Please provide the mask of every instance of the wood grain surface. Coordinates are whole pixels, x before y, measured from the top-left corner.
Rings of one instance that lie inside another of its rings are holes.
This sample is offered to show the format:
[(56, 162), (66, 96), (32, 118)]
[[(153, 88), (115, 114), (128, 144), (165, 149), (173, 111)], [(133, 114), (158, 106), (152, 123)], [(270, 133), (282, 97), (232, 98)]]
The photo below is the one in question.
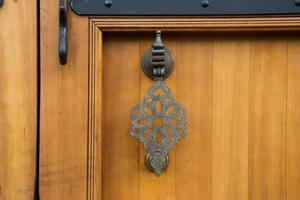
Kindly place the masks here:
[(37, 39), (37, 2), (33, 0), (28, 0), (24, 1), (5, 1), (3, 6), (0, 10), (0, 108), (0, 200), (31, 200), (34, 198), (36, 177), (36, 156), (37, 116)]
[(40, 135), (40, 195), (42, 200), (57, 200), (64, 199), (81, 200), (86, 199), (87, 193), (87, 161), (88, 151), (87, 147), (88, 113), (88, 65), (89, 53), (88, 44), (89, 30), (88, 19), (77, 16), (71, 12), (68, 13), (69, 31), (68, 41), (69, 39), (68, 64), (64, 66), (59, 65), (58, 52), (58, 1), (41, 0), (40, 4), (41, 22), (40, 30), (41, 42), (41, 102)]
[[(298, 87), (297, 82), (297, 70), (295, 63), (299, 55), (296, 49), (299, 39), (292, 34), (264, 33), (246, 33), (236, 34), (216, 33), (210, 34), (200, 33), (182, 33), (170, 32), (163, 35), (167, 47), (173, 51), (176, 59), (176, 70), (167, 81), (176, 99), (188, 109), (188, 118), (187, 125), (189, 133), (186, 139), (179, 142), (170, 154), (170, 164), (166, 172), (159, 179), (150, 173), (144, 165), (144, 157), (146, 153), (141, 144), (138, 149), (133, 138), (128, 137), (129, 121), (125, 119), (128, 114), (128, 108), (141, 100), (151, 82), (139, 68), (139, 61), (144, 51), (150, 46), (153, 39), (149, 33), (105, 33), (103, 53), (104, 88), (109, 97), (104, 95), (103, 99), (106, 112), (121, 117), (116, 122), (104, 116), (105, 129), (102, 134), (107, 135), (111, 140), (104, 139), (103, 154), (108, 156), (101, 162), (103, 166), (112, 163), (103, 169), (101, 178), (103, 199), (107, 200), (114, 199), (211, 199), (215, 200), (228, 199), (256, 199), (260, 200), (269, 199), (298, 199), (299, 192), (295, 189), (300, 186), (298, 181), (299, 151), (296, 130), (297, 124), (297, 118), (291, 116), (297, 115), (297, 105), (296, 96)], [(123, 72), (118, 75), (114, 75), (118, 80), (109, 79), (114, 69)], [(115, 89), (120, 87), (127, 89), (126, 93)], [(118, 58), (113, 60), (114, 52), (117, 52)], [(133, 91), (132, 87), (136, 87), (135, 94), (129, 95)], [(124, 72), (121, 67), (132, 73)], [(126, 162), (121, 160), (127, 155)], [(112, 87), (106, 91), (106, 85)], [(287, 72), (294, 69), (294, 73)], [(123, 87), (130, 83), (130, 87)], [(132, 164), (131, 168), (125, 167)], [(118, 127), (124, 123), (124, 127)], [(287, 92), (290, 87), (291, 93)], [(120, 184), (124, 181), (129, 183)], [(138, 151), (140, 156), (136, 157)], [(130, 96), (131, 100), (127, 101)]]
[[(70, 54), (69, 64), (64, 67), (59, 66), (57, 56), (57, 20), (49, 14), (57, 12), (51, 8), (58, 3), (43, 1), (42, 8), (44, 13), (41, 27), (42, 52), (41, 159), (41, 197), (48, 200), (67, 199), (108, 200), (159, 200), (163, 199), (194, 200), (299, 200), (300, 175), (299, 140), (298, 132), (300, 109), (298, 99), (300, 89), (298, 63), (300, 38), (293, 31), (300, 30), (300, 22), (299, 17), (206, 18), (92, 18), (80, 17), (70, 14)], [(167, 82), (177, 100), (188, 110), (187, 122), (188, 136), (177, 144), (170, 154), (170, 163), (168, 168), (159, 179), (144, 167), (144, 157), (146, 153), (142, 145), (128, 134), (130, 126), (129, 109), (140, 101), (152, 82), (140, 69), (140, 61), (143, 54), (151, 45), (154, 39), (153, 30), (163, 29), (163, 39), (166, 45), (174, 54), (177, 67)], [(51, 33), (56, 37), (46, 37)]]

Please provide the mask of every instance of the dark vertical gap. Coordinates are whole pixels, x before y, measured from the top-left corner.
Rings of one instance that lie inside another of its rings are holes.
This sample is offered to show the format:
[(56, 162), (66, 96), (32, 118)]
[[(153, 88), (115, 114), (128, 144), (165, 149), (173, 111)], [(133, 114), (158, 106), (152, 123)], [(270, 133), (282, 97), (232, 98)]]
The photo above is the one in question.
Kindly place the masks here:
[(37, 62), (37, 105), (36, 109), (37, 109), (36, 113), (37, 119), (36, 130), (37, 128), (36, 134), (37, 132), (36, 141), (36, 166), (35, 164), (36, 169), (35, 180), (34, 195), (33, 199), (35, 200), (39, 200), (40, 198), (40, 179), (39, 181), (40, 175), (40, 168), (39, 170), (40, 162), (40, 109), (41, 89), (41, 62), (40, 49), (41, 51), (40, 42), (40, 2), (41, 1), (37, 0), (36, 6), (36, 10), (37, 16), (36, 15), (37, 35)]

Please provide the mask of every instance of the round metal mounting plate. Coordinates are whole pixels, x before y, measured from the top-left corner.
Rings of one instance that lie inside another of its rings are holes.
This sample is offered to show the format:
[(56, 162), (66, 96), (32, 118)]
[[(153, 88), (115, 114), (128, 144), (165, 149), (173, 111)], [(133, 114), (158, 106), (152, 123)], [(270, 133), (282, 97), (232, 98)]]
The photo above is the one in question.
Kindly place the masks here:
[[(152, 79), (155, 79), (155, 77), (153, 73), (153, 68), (151, 64), (152, 62), (152, 48), (151, 48), (147, 50), (143, 56), (141, 64), (141, 66), (145, 74)], [(164, 76), (164, 80), (165, 79), (170, 76), (174, 69), (175, 61), (173, 55), (170, 50), (166, 49), (165, 50), (165, 65), (166, 75)]]
[(165, 156), (161, 154), (162, 153), (158, 151), (153, 154), (148, 153), (145, 157), (145, 164), (149, 170), (155, 173), (157, 175), (155, 176), (160, 176), (163, 171), (167, 168), (168, 164), (168, 157), (167, 155)]

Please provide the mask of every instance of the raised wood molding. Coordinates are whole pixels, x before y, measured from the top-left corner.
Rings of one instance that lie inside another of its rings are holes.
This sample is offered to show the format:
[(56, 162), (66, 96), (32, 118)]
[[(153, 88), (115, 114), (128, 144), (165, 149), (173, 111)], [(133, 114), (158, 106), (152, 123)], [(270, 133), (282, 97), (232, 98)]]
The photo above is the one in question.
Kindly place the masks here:
[(99, 28), (104, 31), (144, 31), (151, 30), (159, 28), (166, 31), (168, 30), (171, 31), (273, 31), (296, 30), (300, 30), (300, 16), (284, 17), (277, 16), (275, 17), (236, 17), (232, 18), (228, 17), (184, 17), (186, 18), (172, 17), (165, 18), (159, 17), (149, 17), (145, 18), (129, 17), (125, 18), (115, 17), (106, 17), (90, 18), (91, 23)]
[(89, 96), (88, 121), (88, 154), (87, 185), (87, 200), (100, 200), (101, 198), (101, 179), (101, 156), (102, 152), (101, 137), (102, 120), (101, 119), (102, 107), (101, 109), (102, 101), (102, 31), (99, 29), (90, 21), (90, 43), (89, 47), (90, 51), (89, 56), (90, 63), (89, 68), (89, 87), (88, 91)]
[(89, 35), (89, 91), (88, 138), (88, 157), (87, 192), (87, 200), (101, 200), (101, 169), (102, 165), (101, 160), (102, 149), (101, 138), (102, 89), (102, 38), (103, 32), (116, 31), (152, 31), (159, 28), (159, 29), (167, 31), (252, 31), (300, 31), (300, 16), (295, 16), (293, 17), (250, 17), (228, 18), (206, 18), (202, 17), (194, 18), (195, 17), (187, 18), (142, 18), (130, 17), (126, 18), (112, 17), (94, 17), (89, 19), (90, 34)]

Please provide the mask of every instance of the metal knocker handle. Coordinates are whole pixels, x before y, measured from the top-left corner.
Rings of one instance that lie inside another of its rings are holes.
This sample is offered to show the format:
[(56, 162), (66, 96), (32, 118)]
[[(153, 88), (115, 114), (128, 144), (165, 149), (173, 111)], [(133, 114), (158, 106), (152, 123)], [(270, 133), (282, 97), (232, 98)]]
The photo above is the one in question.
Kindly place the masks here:
[(63, 65), (67, 64), (68, 56), (68, 31), (67, 8), (67, 0), (59, 0), (59, 61), (61, 65)]
[(172, 54), (170, 50), (166, 49), (165, 48), (161, 38), (161, 31), (156, 31), (156, 39), (152, 47), (146, 51), (143, 57), (141, 64), (141, 66), (145, 74), (152, 79), (164, 79), (170, 76), (173, 71), (175, 62)]
[(142, 68), (147, 76), (148, 76), (154, 81), (153, 85), (149, 88), (143, 100), (138, 104), (131, 108), (130, 112), (132, 129), (129, 131), (130, 135), (140, 140), (144, 145), (144, 147), (148, 153), (145, 157), (145, 163), (148, 168), (158, 176), (168, 167), (168, 154), (177, 142), (179, 140), (186, 136), (186, 129), (185, 125), (186, 121), (186, 111), (181, 105), (176, 102), (169, 89), (164, 81), (172, 72), (174, 68), (174, 58), (171, 52), (165, 48), (161, 38), (161, 31), (156, 31), (156, 39), (153, 45), (144, 55), (142, 61)]

